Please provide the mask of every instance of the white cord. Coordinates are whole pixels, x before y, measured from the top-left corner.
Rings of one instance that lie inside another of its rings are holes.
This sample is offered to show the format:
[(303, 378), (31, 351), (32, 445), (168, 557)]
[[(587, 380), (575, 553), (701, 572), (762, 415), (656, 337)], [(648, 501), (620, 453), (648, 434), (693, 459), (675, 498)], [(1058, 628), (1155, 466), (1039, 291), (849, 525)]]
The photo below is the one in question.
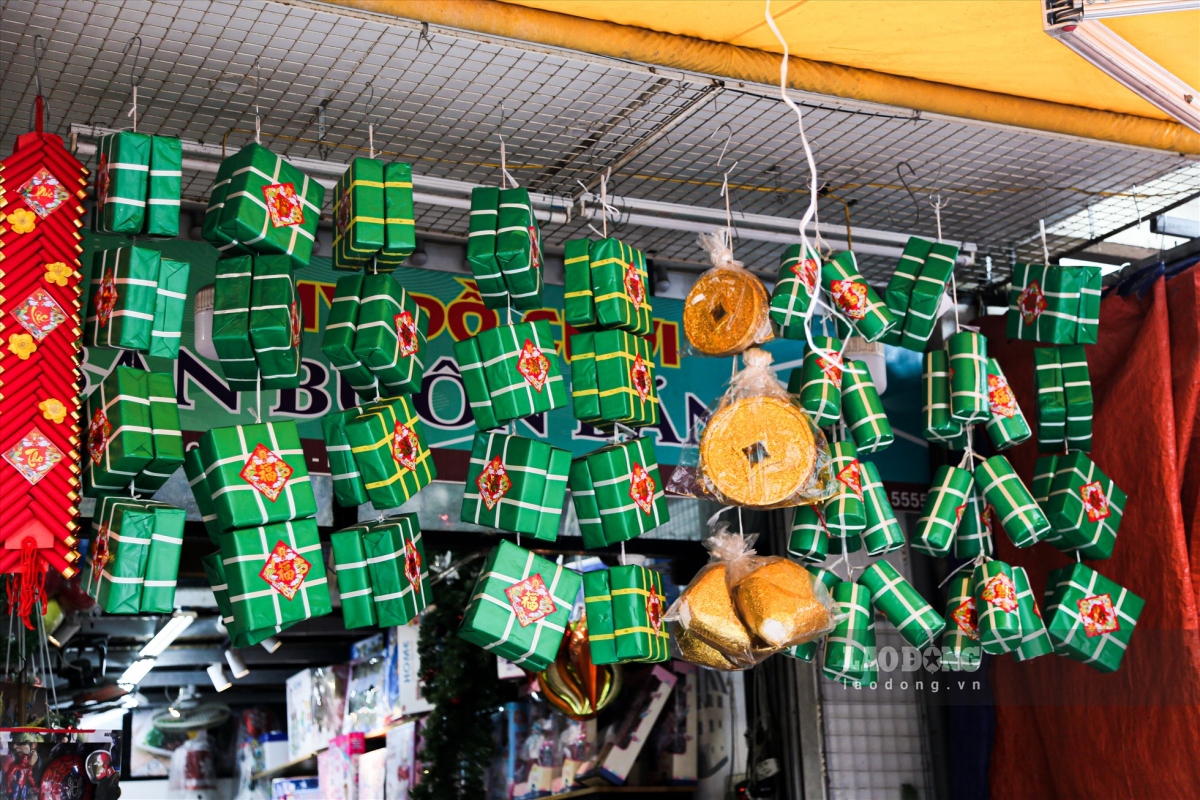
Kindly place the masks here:
[[(810, 173), (809, 202), (799, 225), (799, 231), (801, 242), (801, 258), (807, 257), (810, 249), (806, 228), (816, 213), (818, 192), (816, 163), (804, 130), (802, 112), (787, 93), (787, 80), (789, 57), (789, 49), (787, 41), (780, 32), (770, 11), (770, 0), (766, 0), (765, 11), (765, 20), (773, 33), (782, 46), (783, 52), (780, 64), (780, 96), (796, 115), (799, 133)], [(813, 314), (816, 306), (815, 299), (820, 290), (819, 283), (809, 293), (809, 303), (804, 315), (804, 325), (806, 341), (812, 351), (829, 357), (833, 354), (816, 346), (812, 338), (811, 325)]]
[(1044, 264), (1049, 266), (1050, 256), (1048, 249), (1044, 219), (1039, 219), (1039, 224), (1042, 247), (1043, 246)]

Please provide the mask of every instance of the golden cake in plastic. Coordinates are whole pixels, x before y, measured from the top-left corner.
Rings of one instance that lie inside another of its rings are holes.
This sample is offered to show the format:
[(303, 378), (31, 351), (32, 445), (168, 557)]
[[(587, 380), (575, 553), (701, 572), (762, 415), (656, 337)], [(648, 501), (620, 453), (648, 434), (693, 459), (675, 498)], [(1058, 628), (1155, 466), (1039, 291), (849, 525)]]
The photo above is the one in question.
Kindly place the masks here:
[(700, 442), (700, 469), (705, 481), (731, 503), (753, 507), (775, 507), (784, 505), (806, 486), (813, 472), (817, 457), (816, 445), (810, 422), (802, 410), (783, 398), (767, 396), (747, 398), (735, 401), (717, 411), (708, 422)]
[(748, 661), (751, 645), (749, 634), (736, 614), (726, 583), (726, 566), (717, 562), (706, 567), (683, 592), (680, 599), (680, 623), (692, 634), (697, 636), (735, 662)]
[(709, 356), (725, 356), (739, 353), (753, 345), (771, 339), (769, 319), (769, 297), (761, 281), (744, 268), (712, 269), (699, 278), (688, 294), (684, 304), (683, 323), (686, 337), (695, 349)]
[(781, 648), (810, 641), (827, 630), (830, 620), (829, 610), (817, 600), (813, 590), (812, 577), (804, 567), (785, 559), (777, 559), (756, 569), (738, 583), (733, 590), (736, 606), (741, 618), (753, 635), (771, 647)]

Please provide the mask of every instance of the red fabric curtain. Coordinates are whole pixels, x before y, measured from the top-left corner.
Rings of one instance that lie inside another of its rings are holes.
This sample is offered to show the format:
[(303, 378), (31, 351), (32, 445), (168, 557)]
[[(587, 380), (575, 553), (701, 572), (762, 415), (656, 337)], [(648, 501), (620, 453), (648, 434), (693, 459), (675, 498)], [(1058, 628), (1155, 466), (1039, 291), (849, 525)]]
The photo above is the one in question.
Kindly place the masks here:
[[(1087, 349), (1095, 402), (1093, 460), (1129, 495), (1113, 557), (1088, 565), (1144, 598), (1146, 604), (1119, 672), (1104, 675), (1085, 665), (1051, 654), (1023, 664), (1002, 656), (993, 661), (996, 730), (990, 777), (992, 798), (1013, 798), (1179, 798), (1200, 796), (1200, 641), (1197, 616), (1199, 581), (1193, 581), (1192, 565), (1200, 565), (1200, 403), (1200, 269), (1192, 269), (1170, 280), (1157, 282), (1144, 299), (1111, 296), (1102, 303), (1099, 342)], [(991, 354), (999, 360), (1031, 425), (1037, 413), (1033, 385), (1032, 343), (1007, 341), (1000, 317), (982, 321)], [(1047, 544), (1020, 551), (999, 533), (997, 558), (1026, 568), (1036, 589), (1044, 587), (1048, 572), (1071, 560)], [(1038, 455), (1032, 441), (1011, 451), (1009, 459), (1028, 483)]]

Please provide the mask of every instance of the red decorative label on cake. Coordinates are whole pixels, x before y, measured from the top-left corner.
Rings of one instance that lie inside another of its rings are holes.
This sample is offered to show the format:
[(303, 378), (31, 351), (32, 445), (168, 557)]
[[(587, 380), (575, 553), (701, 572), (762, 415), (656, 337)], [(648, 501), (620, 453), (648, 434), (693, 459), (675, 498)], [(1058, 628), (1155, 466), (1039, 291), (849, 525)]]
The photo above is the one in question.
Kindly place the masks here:
[(662, 619), (662, 600), (659, 596), (654, 586), (651, 586), (648, 593), (647, 598), (646, 607), (649, 624), (653, 631), (655, 636), (660, 634)]
[(92, 417), (88, 430), (88, 452), (95, 465), (101, 463), (112, 431), (112, 427), (103, 409), (97, 409)]
[(956, 526), (961, 523), (962, 518), (967, 507), (965, 503), (956, 507)]
[(995, 510), (992, 505), (987, 504), (980, 513), (980, 521), (982, 529), (988, 537), (992, 537), (994, 530), (994, 520)]
[(624, 272), (623, 281), (626, 293), (635, 306), (640, 306), (645, 299), (646, 293), (645, 285), (641, 274), (632, 261), (627, 264)]
[(406, 357), (414, 355), (419, 350), (419, 332), (415, 321), (411, 313), (406, 310), (394, 315), (393, 320), (397, 337), (400, 355)]
[(396, 420), (392, 436), (391, 450), (393, 459), (403, 467), (410, 470), (414, 470), (420, 455), (420, 440), (414, 431), (402, 422)]
[(983, 600), (1009, 613), (1016, 612), (1018, 605), (1017, 596), (1015, 585), (1009, 576), (1002, 574), (997, 574), (987, 580), (980, 595)]
[(8, 451), (4, 455), (4, 459), (20, 473), (31, 485), (35, 485), (51, 469), (64, 458), (63, 454), (38, 428), (33, 427)]
[(110, 552), (110, 529), (107, 522), (101, 525), (93, 547), (92, 566), (95, 579), (107, 566), (114, 559), (114, 555)]
[(482, 470), (476, 480), (476, 484), (482, 500), (489, 511), (493, 509), (507, 492), (512, 488), (512, 483), (503, 464), (500, 456), (495, 456)]
[(420, 588), (421, 579), (422, 557), (412, 540), (406, 540), (404, 546), (404, 574), (406, 579), (416, 593)]
[(843, 361), (841, 355), (837, 353), (832, 353), (829, 357), (823, 356), (817, 356), (817, 363), (823, 374), (833, 383), (840, 386), (843, 374)]
[(541, 268), (542, 262), (541, 245), (537, 227), (533, 224), (529, 224), (528, 229), (530, 244), (530, 269), (535, 271)]
[(305, 578), (311, 569), (311, 563), (283, 541), (278, 541), (268, 556), (258, 575), (288, 600), (292, 600), (298, 592)]
[(273, 226), (277, 228), (304, 224), (304, 216), (301, 198), (296, 192), (292, 182), (266, 185), (262, 190), (269, 216)]
[(1111, 634), (1120, 631), (1119, 619), (1109, 594), (1094, 595), (1077, 601), (1080, 618), (1083, 624), (1086, 636), (1090, 638), (1106, 634)]
[[(25, 203), (40, 218), (44, 218), (64, 204), (70, 197), (68, 190), (46, 169), (42, 168), (27, 181), (19, 190), (19, 194)], [(101, 174), (107, 176), (107, 171), (102, 168)], [(107, 180), (105, 189), (107, 193)]]
[(979, 640), (978, 619), (975, 598), (969, 597), (956, 608), (952, 614), (953, 620), (961, 632), (974, 640)]
[(558, 609), (541, 575), (535, 574), (506, 588), (505, 593), (521, 627), (523, 628), (555, 613)]
[(809, 294), (813, 293), (818, 285), (820, 273), (820, 268), (818, 262), (812, 258), (807, 258), (792, 265), (790, 269), (799, 279)]
[(102, 213), (104, 207), (107, 202), (111, 183), (108, 167), (108, 159), (106, 154), (102, 153), (99, 160), (96, 178), (96, 195), (97, 213)]
[(989, 400), (991, 412), (995, 415), (1007, 418), (1012, 418), (1017, 414), (1018, 408), (1015, 396), (1003, 375), (989, 373), (987, 377)]
[(107, 324), (118, 301), (118, 291), (114, 271), (108, 267), (104, 272), (101, 281), (94, 298), (94, 306), (97, 312), (97, 317), (100, 325), (103, 326)]
[(631, 365), (630, 371), (631, 383), (634, 390), (642, 402), (646, 401), (651, 391), (651, 387), (648, 367), (640, 355), (637, 355)]
[(292, 348), (300, 347), (302, 331), (302, 319), (297, 300), (293, 300), (289, 307), (291, 340), (291, 344)]
[(842, 469), (836, 476), (837, 480), (842, 483), (861, 500), (863, 497), (863, 492), (861, 480), (861, 470), (859, 461), (856, 459), (851, 461), (849, 465)]
[(530, 339), (526, 339), (518, 357), (517, 370), (533, 388), (540, 393), (547, 382), (549, 377), (549, 361), (541, 351)]
[(868, 288), (866, 284), (858, 281), (848, 280), (833, 280), (830, 285), (830, 291), (835, 301), (843, 313), (852, 320), (860, 320), (866, 317), (868, 306)]
[(352, 220), (352, 207), (349, 190), (343, 192), (338, 202), (335, 217), (335, 223), (339, 234), (344, 235), (350, 228)]
[(1093, 523), (1109, 517), (1111, 513), (1108, 498), (1099, 481), (1094, 481), (1080, 487), (1080, 492), (1085, 512), (1089, 521)]
[(629, 492), (629, 496), (643, 513), (649, 514), (653, 512), (656, 487), (655, 482), (647, 470), (640, 464), (634, 463), (631, 471), (630, 478), (631, 483)]
[(1017, 309), (1026, 325), (1032, 324), (1047, 307), (1046, 299), (1037, 281), (1032, 281), (1018, 296), (1016, 303)]
[(294, 471), (280, 456), (259, 442), (250, 455), (240, 473), (240, 477), (272, 502), (277, 501)]

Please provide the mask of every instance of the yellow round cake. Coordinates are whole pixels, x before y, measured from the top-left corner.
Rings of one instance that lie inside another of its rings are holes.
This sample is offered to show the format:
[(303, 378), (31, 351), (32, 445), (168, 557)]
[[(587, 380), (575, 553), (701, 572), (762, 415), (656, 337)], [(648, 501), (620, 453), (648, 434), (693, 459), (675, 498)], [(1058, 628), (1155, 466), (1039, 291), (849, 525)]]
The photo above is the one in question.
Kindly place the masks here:
[(725, 356), (739, 353), (756, 343), (756, 339), (764, 330), (769, 332), (769, 296), (760, 280), (748, 271), (740, 269), (714, 269), (702, 275), (692, 288), (685, 301), (683, 319), (685, 335), (695, 349), (709, 356)]
[(702, 434), (700, 445), (700, 468), (704, 478), (722, 495), (736, 505), (754, 507), (772, 507), (783, 503), (807, 484), (815, 467), (817, 452), (811, 426), (802, 409), (783, 399), (775, 397), (749, 397), (729, 404), (713, 415)]

